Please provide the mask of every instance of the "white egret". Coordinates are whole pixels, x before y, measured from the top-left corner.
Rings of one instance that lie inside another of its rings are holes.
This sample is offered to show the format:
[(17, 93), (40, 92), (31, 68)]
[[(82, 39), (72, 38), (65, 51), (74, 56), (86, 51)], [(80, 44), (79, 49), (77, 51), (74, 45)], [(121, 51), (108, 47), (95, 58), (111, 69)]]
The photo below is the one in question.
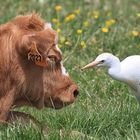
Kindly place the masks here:
[(132, 90), (133, 90), (136, 97), (140, 105), (140, 55), (133, 55), (126, 58), (122, 61), (120, 62), (119, 58), (110, 53), (103, 53), (99, 55), (95, 60), (84, 67), (83, 66), (82, 70), (89, 68), (92, 68), (97, 66), (98, 67), (107, 67), (108, 69), (108, 73), (112, 78), (125, 83), (129, 86), (130, 86)]

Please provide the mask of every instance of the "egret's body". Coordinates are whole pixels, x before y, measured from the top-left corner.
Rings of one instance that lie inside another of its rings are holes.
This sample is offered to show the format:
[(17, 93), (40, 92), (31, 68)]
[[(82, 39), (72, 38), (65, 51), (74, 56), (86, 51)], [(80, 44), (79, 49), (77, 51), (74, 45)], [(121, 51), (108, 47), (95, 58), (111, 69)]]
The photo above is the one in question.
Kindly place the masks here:
[(125, 83), (130, 86), (132, 90), (133, 90), (136, 97), (140, 105), (140, 55), (136, 55), (130, 56), (126, 58), (122, 61), (120, 63), (120, 60), (115, 56), (109, 53), (104, 53), (100, 55), (94, 61), (84, 67), (83, 69), (87, 69), (86, 68), (98, 66), (99, 67), (107, 67), (108, 69), (108, 73), (112, 78)]

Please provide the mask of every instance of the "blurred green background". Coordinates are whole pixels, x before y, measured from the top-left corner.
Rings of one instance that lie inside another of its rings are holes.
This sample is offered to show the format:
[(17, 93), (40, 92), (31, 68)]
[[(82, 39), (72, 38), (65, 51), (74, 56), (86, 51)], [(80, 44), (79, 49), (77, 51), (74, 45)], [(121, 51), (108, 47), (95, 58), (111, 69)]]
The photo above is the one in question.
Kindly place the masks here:
[(0, 140), (40, 140), (44, 139), (51, 140), (91, 140), (89, 139), (98, 140), (140, 140), (140, 113), (139, 106), (128, 87), (124, 84), (113, 80), (106, 74), (106, 70), (100, 69), (89, 70), (84, 72), (81, 72), (80, 68), (89, 62), (90, 62), (99, 54), (105, 52), (110, 52), (119, 57), (121, 60), (130, 55), (136, 54), (140, 54), (140, 4), (139, 0), (0, 0), (0, 23), (3, 24), (7, 22), (16, 16), (22, 14), (29, 14), (33, 12), (39, 13), (47, 22), (51, 22), (53, 28), (59, 33), (59, 46), (63, 53), (63, 59), (65, 66), (72, 77), (79, 86), (80, 93), (79, 97), (75, 103), (67, 107), (60, 110), (47, 109), (39, 110), (28, 107), (23, 107), (17, 110), (29, 113), (39, 120), (42, 125), (47, 125), (50, 130), (47, 135), (45, 130), (43, 131), (38, 127), (31, 124), (17, 124), (6, 127), (1, 126), (0, 131)]

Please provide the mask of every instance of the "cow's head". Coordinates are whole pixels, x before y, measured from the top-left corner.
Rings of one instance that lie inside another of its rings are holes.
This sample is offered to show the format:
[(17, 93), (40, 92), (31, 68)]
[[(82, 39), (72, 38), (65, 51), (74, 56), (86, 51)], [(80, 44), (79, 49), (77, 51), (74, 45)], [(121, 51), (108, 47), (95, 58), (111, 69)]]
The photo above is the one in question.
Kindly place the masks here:
[[(42, 80), (44, 95), (44, 105), (47, 107), (51, 107), (56, 109), (61, 108), (74, 102), (78, 94), (78, 89), (77, 85), (73, 82), (63, 65), (62, 60), (62, 53), (60, 49), (58, 47), (58, 36), (56, 32), (47, 24), (43, 24), (40, 26), (36, 26), (36, 22), (30, 26), (26, 23), (23, 24), (27, 24), (27, 27), (24, 27), (24, 31), (20, 32), (16, 35), (21, 36), (21, 38), (19, 43), (22, 46), (17, 48), (19, 49), (21, 55), (23, 55), (23, 58), (27, 59), (28, 63), (27, 65), (33, 66), (32, 67), (33, 72), (34, 71), (39, 68), (41, 74), (42, 71)], [(30, 18), (30, 24), (32, 23)], [(22, 27), (21, 28), (23, 31)]]
[(43, 70), (43, 82), (45, 95), (44, 96), (44, 103), (46, 107), (51, 107), (56, 109), (61, 108), (74, 102), (78, 94), (78, 89), (77, 85), (73, 82), (62, 63), (62, 55), (61, 51), (58, 47), (57, 36), (56, 32), (53, 29), (49, 28), (42, 31), (31, 37), (29, 38), (32, 38), (31, 49), (28, 54), (28, 60), (34, 63), (37, 67), (41, 67)]

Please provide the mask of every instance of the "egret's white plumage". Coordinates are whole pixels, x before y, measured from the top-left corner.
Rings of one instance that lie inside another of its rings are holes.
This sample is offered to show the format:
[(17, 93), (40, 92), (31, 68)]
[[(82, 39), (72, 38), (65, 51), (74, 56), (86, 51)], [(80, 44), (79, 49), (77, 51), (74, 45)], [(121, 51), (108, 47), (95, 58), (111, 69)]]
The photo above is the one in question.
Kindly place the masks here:
[(107, 67), (108, 69), (108, 73), (112, 78), (125, 83), (129, 85), (134, 92), (135, 95), (140, 105), (140, 55), (136, 55), (130, 56), (126, 58), (122, 61), (120, 63), (120, 60), (115, 56), (109, 53), (102, 53), (104, 54), (100, 54), (94, 61), (82, 68), (83, 69), (84, 69), (97, 66), (98, 67)]

